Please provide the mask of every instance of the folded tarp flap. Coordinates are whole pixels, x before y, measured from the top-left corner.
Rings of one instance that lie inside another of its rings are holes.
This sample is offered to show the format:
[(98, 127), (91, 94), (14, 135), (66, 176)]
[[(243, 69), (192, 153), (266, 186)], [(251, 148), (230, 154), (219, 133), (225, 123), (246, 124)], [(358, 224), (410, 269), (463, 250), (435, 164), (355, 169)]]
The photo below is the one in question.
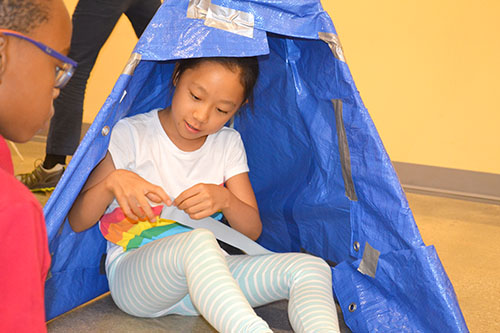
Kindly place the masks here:
[(169, 105), (171, 92), (170, 79), (176, 60), (182, 58), (224, 56), (258, 56), (261, 73), (256, 86), (253, 110), (246, 105), (235, 119), (234, 126), (241, 134), (247, 152), (252, 184), (256, 194), (263, 223), (263, 233), (258, 242), (271, 251), (306, 251), (338, 264), (333, 268), (333, 285), (347, 324), (354, 331), (423, 331), (463, 332), (467, 329), (452, 287), (433, 247), (425, 247), (394, 169), (353, 81), (332, 22), (318, 0), (296, 1), (259, 0), (217, 1), (172, 0), (164, 2), (137, 44), (126, 67), (81, 144), (45, 208), (51, 253), (53, 257), (51, 276), (47, 281), (46, 301), (48, 318), (53, 318), (107, 291), (107, 281), (99, 265), (105, 250), (105, 242), (95, 227), (79, 234), (72, 232), (64, 218), (92, 169), (104, 157), (109, 141), (109, 134), (118, 119)]

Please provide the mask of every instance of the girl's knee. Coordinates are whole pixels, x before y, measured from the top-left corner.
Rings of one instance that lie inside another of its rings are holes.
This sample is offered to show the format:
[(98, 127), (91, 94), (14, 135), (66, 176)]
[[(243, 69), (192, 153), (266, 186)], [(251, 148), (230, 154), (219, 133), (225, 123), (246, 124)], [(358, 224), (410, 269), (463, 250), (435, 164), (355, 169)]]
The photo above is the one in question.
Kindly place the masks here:
[(310, 255), (309, 256), (309, 260), (311, 260), (312, 264), (313, 264), (320, 269), (326, 270), (330, 272), (331, 272), (331, 268), (324, 259)]
[(298, 253), (297, 258), (292, 266), (293, 266), (297, 273), (301, 275), (308, 275), (312, 273), (319, 273), (323, 275), (331, 276), (331, 269), (329, 265), (322, 258), (302, 253)]
[(193, 229), (193, 230), (189, 232), (189, 234), (192, 239), (205, 240), (211, 240), (216, 241), (215, 235), (210, 230), (202, 228), (196, 228), (198, 229)]

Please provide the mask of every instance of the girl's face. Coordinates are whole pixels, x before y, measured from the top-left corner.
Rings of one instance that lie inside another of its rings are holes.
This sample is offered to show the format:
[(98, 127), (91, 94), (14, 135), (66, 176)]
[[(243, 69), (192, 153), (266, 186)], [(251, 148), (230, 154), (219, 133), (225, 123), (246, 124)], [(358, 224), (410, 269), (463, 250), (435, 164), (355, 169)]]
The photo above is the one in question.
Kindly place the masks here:
[(244, 89), (240, 81), (240, 68), (234, 71), (216, 62), (204, 61), (193, 68), (185, 70), (179, 78), (174, 81), (175, 90), (171, 105), (170, 112), (164, 112), (165, 118), (162, 124), (166, 132), (179, 149), (186, 151), (196, 150), (202, 146), (207, 136), (216, 132), (224, 126), (238, 110), (243, 103)]

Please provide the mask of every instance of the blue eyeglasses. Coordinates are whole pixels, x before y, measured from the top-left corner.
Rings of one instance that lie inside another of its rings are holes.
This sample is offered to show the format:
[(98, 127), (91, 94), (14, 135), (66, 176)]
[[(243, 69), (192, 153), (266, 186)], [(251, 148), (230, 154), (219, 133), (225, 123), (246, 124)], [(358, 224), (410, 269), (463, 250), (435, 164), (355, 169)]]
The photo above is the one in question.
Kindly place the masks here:
[(44, 44), (34, 40), (18, 32), (6, 29), (0, 29), (0, 33), (2, 33), (5, 35), (13, 36), (27, 41), (31, 43), (37, 47), (45, 53), (59, 60), (63, 63), (61, 66), (56, 66), (56, 71), (55, 88), (62, 89), (67, 83), (72, 76), (76, 67), (77, 67), (77, 62), (66, 56), (65, 56)]

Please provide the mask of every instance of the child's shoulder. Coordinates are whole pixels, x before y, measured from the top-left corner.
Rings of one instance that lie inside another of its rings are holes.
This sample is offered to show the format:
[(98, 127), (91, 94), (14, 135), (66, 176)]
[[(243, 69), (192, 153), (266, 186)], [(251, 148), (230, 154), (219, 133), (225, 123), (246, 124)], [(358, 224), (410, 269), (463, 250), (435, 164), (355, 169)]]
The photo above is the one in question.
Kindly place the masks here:
[(236, 130), (233, 128), (228, 127), (224, 126), (217, 132), (216, 133), (216, 134), (224, 136), (233, 136), (240, 137), (240, 133)]
[(236, 130), (232, 128), (227, 127), (223, 126), (220, 130), (213, 134), (214, 138), (214, 139), (224, 141), (241, 140), (241, 138), (240, 133)]
[(133, 115), (129, 117), (122, 118), (119, 122), (127, 122), (132, 124), (141, 123), (152, 121), (159, 117), (157, 116), (159, 109), (153, 109), (153, 110), (142, 113), (140, 113)]
[(142, 113), (136, 114), (132, 116), (123, 118), (116, 123), (115, 128), (134, 128), (138, 130), (142, 130), (144, 126), (149, 127), (151, 123), (154, 123), (158, 117), (157, 114), (159, 109), (157, 109)]

